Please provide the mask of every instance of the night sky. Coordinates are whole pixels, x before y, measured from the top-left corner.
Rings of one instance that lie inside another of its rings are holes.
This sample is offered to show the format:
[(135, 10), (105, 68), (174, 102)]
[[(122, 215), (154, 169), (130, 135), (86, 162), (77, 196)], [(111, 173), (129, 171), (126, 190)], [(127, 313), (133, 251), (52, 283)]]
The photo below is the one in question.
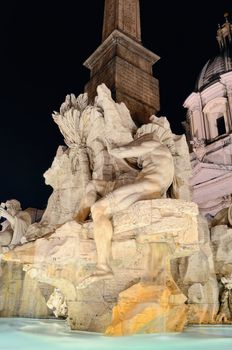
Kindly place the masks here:
[[(1, 69), (0, 86), (1, 119), (0, 154), (1, 163), (0, 180), (0, 201), (15, 198), (21, 201), (23, 208), (28, 207), (44, 208), (52, 189), (44, 184), (43, 174), (50, 166), (55, 155), (58, 145), (63, 144), (63, 138), (51, 116), (52, 110), (58, 110), (66, 95), (71, 92), (77, 95), (83, 92), (84, 86), (89, 79), (89, 72), (82, 64), (101, 42), (104, 0), (48, 1), (25, 1), (9, 1), (1, 5), (0, 33), (1, 37), (0, 51)], [(154, 76), (160, 80), (161, 114), (167, 116), (175, 133), (182, 133), (181, 123), (185, 118), (185, 111), (182, 106), (185, 99), (194, 89), (196, 79), (201, 69), (208, 59), (218, 53), (217, 43), (215, 37), (218, 23), (223, 23), (225, 11), (232, 14), (232, 1), (170, 1), (140, 0), (142, 37), (143, 45), (160, 56), (161, 60), (154, 65)]]

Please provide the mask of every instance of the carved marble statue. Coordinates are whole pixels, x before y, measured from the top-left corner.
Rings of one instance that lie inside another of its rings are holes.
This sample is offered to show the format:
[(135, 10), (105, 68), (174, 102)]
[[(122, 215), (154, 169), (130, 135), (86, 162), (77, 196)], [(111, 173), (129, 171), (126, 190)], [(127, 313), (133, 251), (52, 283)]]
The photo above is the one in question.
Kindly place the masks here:
[(53, 192), (48, 201), (47, 207), (40, 222), (31, 225), (23, 238), (23, 242), (34, 240), (47, 234), (54, 232), (58, 226), (72, 219), (77, 211), (85, 188), (90, 178), (90, 168), (83, 135), (86, 126), (85, 123), (86, 117), (82, 118), (83, 112), (86, 112), (88, 101), (87, 94), (80, 94), (77, 98), (72, 94), (66, 96), (65, 102), (61, 105), (59, 113), (54, 111), (53, 118), (63, 135), (66, 146), (59, 146), (53, 162), (50, 168), (44, 173), (45, 183), (53, 188)]
[(219, 312), (216, 319), (216, 322), (221, 323), (223, 323), (232, 322), (232, 274), (229, 276), (225, 277), (225, 276), (221, 278), (221, 281), (223, 285), (223, 291), (220, 298), (220, 307)]
[(134, 203), (140, 200), (149, 199), (161, 198), (166, 195), (167, 190), (171, 186), (174, 176), (174, 167), (173, 156), (175, 153), (175, 145), (169, 123), (165, 117), (161, 117), (151, 116), (151, 123), (144, 125), (138, 129), (134, 140), (126, 145), (115, 148), (111, 148), (111, 144), (108, 144), (108, 153), (117, 158), (126, 160), (130, 163), (136, 161), (137, 167), (141, 169), (137, 176), (131, 184), (123, 185), (109, 193), (90, 207), (94, 224), (94, 237), (96, 245), (98, 259), (96, 271), (93, 275), (83, 281), (79, 287), (84, 287), (88, 284), (96, 280), (104, 278), (111, 278), (113, 275), (109, 262), (111, 251), (111, 241), (113, 233), (111, 218), (113, 214), (126, 209)]
[(211, 222), (211, 227), (217, 226), (220, 225), (227, 225), (228, 227), (232, 227), (232, 203), (228, 208), (224, 208), (219, 211), (214, 217)]
[(133, 140), (133, 135), (137, 129), (131, 118), (129, 111), (123, 103), (119, 104), (113, 101), (110, 90), (102, 83), (97, 89), (98, 94), (95, 102), (95, 106), (91, 108), (91, 112), (84, 117), (89, 117), (89, 121), (85, 127), (86, 143), (92, 177), (85, 190), (76, 219), (79, 222), (84, 222), (87, 218), (90, 212), (90, 208), (95, 202), (99, 196), (103, 197), (108, 193), (125, 184), (133, 182), (138, 173), (138, 169), (131, 164), (122, 159), (115, 158), (108, 150), (108, 145), (116, 145), (120, 146), (128, 143)]
[(190, 144), (192, 144), (193, 150), (194, 154), (195, 152), (196, 157), (200, 162), (203, 161), (204, 158), (206, 153), (205, 142), (205, 140), (204, 139), (200, 139), (196, 137), (195, 136), (191, 142), (190, 140)]
[(59, 113), (54, 111), (53, 118), (63, 135), (67, 147), (61, 146), (58, 148), (56, 156), (51, 167), (44, 175), (46, 183), (53, 187), (53, 193), (49, 199), (47, 207), (40, 223), (36, 223), (30, 226), (24, 238), (24, 242), (32, 240), (54, 231), (60, 225), (68, 221), (73, 219), (74, 215), (78, 212), (79, 217), (78, 221), (84, 221), (89, 214), (91, 205), (96, 201), (97, 196), (102, 197), (115, 188), (123, 184), (132, 182), (137, 175), (138, 170), (123, 160), (117, 159), (108, 153), (106, 137), (110, 143), (117, 145), (128, 143), (133, 140), (133, 135), (136, 130), (136, 126), (132, 120), (129, 111), (124, 104), (117, 104), (112, 100), (110, 90), (103, 84), (97, 88), (98, 95), (94, 106), (88, 105), (88, 101), (87, 94), (82, 94), (76, 98), (73, 94), (66, 96), (65, 102), (61, 105)]
[(47, 302), (47, 304), (48, 308), (52, 310), (56, 318), (60, 317), (62, 318), (66, 318), (68, 313), (68, 309), (66, 299), (64, 295), (62, 293), (59, 288), (55, 288), (53, 292), (50, 296)]
[(6, 203), (2, 203), (0, 207), (0, 217), (7, 219), (1, 224), (2, 228), (0, 232), (0, 246), (14, 246), (20, 243), (22, 237), (25, 233), (28, 227), (31, 223), (31, 217), (26, 211), (22, 211), (20, 202), (14, 199), (6, 201)]
[[(124, 103), (115, 103), (108, 88), (103, 84), (97, 87), (97, 96), (93, 105), (87, 105), (87, 95), (68, 95), (59, 112), (53, 115), (54, 120), (58, 125), (64, 137), (66, 146), (60, 146), (51, 167), (44, 175), (46, 182), (53, 187), (53, 193), (49, 199), (47, 208), (40, 223), (31, 225), (24, 236), (24, 242), (32, 241), (4, 254), (4, 265), (11, 261), (16, 261), (21, 263), (28, 283), (22, 283), (22, 294), (37, 290), (41, 303), (41, 310), (47, 314), (47, 305), (43, 303), (44, 298), (40, 290), (41, 283), (49, 287), (49, 295), (52, 287), (58, 288), (66, 299), (69, 326), (73, 329), (98, 331), (110, 334), (132, 334), (138, 332), (159, 332), (169, 330), (182, 330), (186, 321), (186, 298), (173, 280), (170, 261), (179, 257), (189, 256), (198, 250), (197, 206), (190, 201), (191, 194), (188, 187), (188, 179), (190, 172), (190, 161), (185, 137), (172, 134), (168, 121), (165, 117), (152, 116), (149, 123), (137, 129)], [(56, 291), (49, 302), (50, 308), (56, 308), (56, 315), (63, 314), (62, 296)], [(12, 307), (7, 305), (7, 290), (0, 285), (0, 293), (5, 297), (4, 312), (12, 312)], [(26, 315), (29, 310), (39, 312), (35, 303), (24, 303), (23, 307)], [(152, 328), (147, 314), (152, 315)], [(15, 301), (15, 310), (20, 309)], [(124, 296), (127, 302), (124, 308)], [(96, 282), (93, 289), (92, 282)]]

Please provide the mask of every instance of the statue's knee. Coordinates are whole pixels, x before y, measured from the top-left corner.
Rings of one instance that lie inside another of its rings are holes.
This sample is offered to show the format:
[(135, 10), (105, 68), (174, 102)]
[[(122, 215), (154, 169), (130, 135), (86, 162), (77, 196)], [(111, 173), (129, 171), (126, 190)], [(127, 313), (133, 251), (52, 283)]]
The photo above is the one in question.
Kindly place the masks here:
[(94, 221), (98, 220), (101, 215), (102, 215), (102, 211), (99, 207), (98, 203), (96, 203), (92, 205), (91, 210), (91, 214), (92, 218)]
[(146, 193), (153, 193), (155, 189), (155, 191), (161, 190), (160, 189), (160, 187), (158, 182), (154, 183), (155, 182), (145, 181), (144, 180), (143, 187), (143, 191)]
[(107, 212), (107, 208), (99, 202), (96, 202), (96, 203), (92, 205), (91, 210), (91, 214), (93, 221), (95, 221), (99, 220), (103, 217), (107, 216), (108, 218)]

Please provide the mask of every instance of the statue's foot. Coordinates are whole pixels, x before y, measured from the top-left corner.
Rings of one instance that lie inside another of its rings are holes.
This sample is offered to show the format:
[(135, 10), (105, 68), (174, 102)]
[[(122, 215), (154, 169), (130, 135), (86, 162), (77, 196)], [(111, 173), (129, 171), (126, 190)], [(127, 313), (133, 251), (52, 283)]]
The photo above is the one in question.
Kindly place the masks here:
[(110, 270), (96, 270), (93, 274), (87, 277), (79, 283), (76, 287), (78, 289), (83, 289), (87, 287), (89, 285), (95, 282), (102, 280), (110, 279), (114, 278), (113, 272)]

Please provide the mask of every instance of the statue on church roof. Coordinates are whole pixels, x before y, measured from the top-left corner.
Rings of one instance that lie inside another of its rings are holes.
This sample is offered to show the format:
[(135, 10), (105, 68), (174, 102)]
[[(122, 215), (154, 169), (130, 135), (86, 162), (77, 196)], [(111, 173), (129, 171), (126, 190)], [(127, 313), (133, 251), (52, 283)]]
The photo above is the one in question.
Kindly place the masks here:
[(189, 142), (192, 146), (194, 154), (195, 152), (196, 157), (200, 162), (203, 161), (204, 158), (206, 154), (205, 141), (204, 139), (200, 139), (196, 137), (193, 137), (193, 140)]

